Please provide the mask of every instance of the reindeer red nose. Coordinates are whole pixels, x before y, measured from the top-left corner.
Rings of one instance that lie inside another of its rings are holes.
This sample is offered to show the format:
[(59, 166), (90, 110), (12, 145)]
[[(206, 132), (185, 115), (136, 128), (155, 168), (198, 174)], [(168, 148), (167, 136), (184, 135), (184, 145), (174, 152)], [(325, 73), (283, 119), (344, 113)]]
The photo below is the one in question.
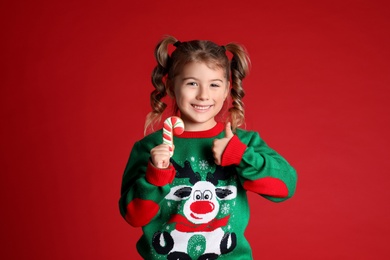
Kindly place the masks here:
[(196, 201), (192, 203), (190, 207), (191, 211), (197, 214), (205, 214), (213, 211), (215, 207), (213, 203), (209, 201)]

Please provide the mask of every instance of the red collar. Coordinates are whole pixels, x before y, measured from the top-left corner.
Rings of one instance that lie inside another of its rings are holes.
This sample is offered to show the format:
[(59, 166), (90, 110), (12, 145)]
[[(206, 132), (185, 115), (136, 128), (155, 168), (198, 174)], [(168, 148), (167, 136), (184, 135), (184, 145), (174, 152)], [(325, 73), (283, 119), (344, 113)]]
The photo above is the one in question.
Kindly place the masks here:
[(172, 216), (172, 218), (167, 222), (170, 223), (176, 223), (176, 230), (180, 231), (181, 232), (209, 232), (213, 231), (218, 228), (225, 226), (228, 222), (230, 216), (227, 216), (220, 219), (214, 219), (207, 223), (197, 224), (190, 222), (188, 219), (181, 215), (177, 214), (176, 214)]
[(223, 123), (217, 122), (217, 124), (212, 128), (208, 130), (200, 131), (184, 131), (181, 135), (177, 136), (174, 137), (176, 138), (209, 138), (214, 137), (221, 133), (224, 129), (225, 127)]

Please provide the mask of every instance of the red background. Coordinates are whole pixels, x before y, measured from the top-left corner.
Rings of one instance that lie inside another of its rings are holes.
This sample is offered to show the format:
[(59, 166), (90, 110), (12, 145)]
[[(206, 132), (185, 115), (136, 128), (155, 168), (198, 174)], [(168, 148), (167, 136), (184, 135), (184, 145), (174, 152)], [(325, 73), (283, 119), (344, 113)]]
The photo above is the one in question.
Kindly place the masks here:
[(252, 214), (247, 236), (253, 246), (255, 259), (389, 259), (390, 219), (389, 199), (390, 191), (389, 137), (390, 27), (388, 2), (351, 0), (337, 1), (193, 1), (9, 1), (1, 1), (1, 146), (0, 217), (1, 259), (136, 259), (135, 243), (142, 231), (128, 226), (120, 216), (117, 204), (123, 170), (133, 143), (143, 136), (144, 117), (149, 110), (150, 74), (154, 65), (153, 48), (164, 34), (171, 34), (183, 41), (194, 39), (209, 39), (221, 44), (233, 41), (245, 44), (253, 63), (251, 73), (244, 83), (246, 90), (247, 128), (259, 131), (263, 138), (293, 164), (299, 173), (297, 193), (291, 200), (280, 204), (271, 203), (256, 195), (250, 195)]

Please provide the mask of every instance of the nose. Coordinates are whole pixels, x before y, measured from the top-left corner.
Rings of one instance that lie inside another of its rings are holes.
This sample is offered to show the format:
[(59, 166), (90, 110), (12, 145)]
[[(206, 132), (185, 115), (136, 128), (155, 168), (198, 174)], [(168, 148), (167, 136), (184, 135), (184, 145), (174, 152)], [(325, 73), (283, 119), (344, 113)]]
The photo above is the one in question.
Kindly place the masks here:
[(215, 209), (215, 205), (212, 202), (208, 201), (195, 201), (197, 202), (193, 202), (190, 206), (191, 211), (197, 214), (206, 214), (211, 212)]
[(198, 88), (197, 99), (200, 100), (208, 100), (209, 98), (209, 89), (207, 87), (201, 86)]

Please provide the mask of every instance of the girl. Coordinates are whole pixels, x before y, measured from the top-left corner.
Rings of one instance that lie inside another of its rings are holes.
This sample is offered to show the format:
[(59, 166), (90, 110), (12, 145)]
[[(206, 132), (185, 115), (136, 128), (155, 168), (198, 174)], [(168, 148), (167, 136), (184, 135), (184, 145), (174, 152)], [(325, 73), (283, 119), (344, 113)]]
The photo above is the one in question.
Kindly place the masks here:
[[(160, 100), (167, 95), (173, 98), (175, 114), (181, 117), (185, 126), (185, 133), (175, 138), (174, 154), (171, 158), (168, 145), (162, 144), (162, 130), (153, 133), (135, 143), (124, 173), (121, 192), (120, 207), (121, 214), (130, 225), (143, 228), (143, 234), (137, 244), (137, 250), (144, 259), (245, 259), (252, 259), (251, 249), (243, 234), (250, 218), (246, 192), (252, 191), (274, 202), (279, 202), (291, 197), (295, 191), (296, 179), (296, 172), (280, 155), (266, 145), (256, 132), (248, 131), (238, 128), (244, 122), (244, 110), (242, 100), (244, 93), (241, 83), (248, 71), (249, 59), (242, 46), (232, 43), (222, 46), (209, 41), (195, 41), (181, 42), (171, 36), (167, 36), (156, 46), (155, 53), (157, 64), (152, 74), (152, 82), (155, 89), (151, 94), (152, 111), (147, 115), (146, 128), (150, 127), (159, 120), (167, 105)], [(224, 105), (230, 97), (232, 101), (227, 118), (229, 122), (224, 125), (219, 118), (223, 117)], [(169, 55), (168, 48), (171, 43), (177, 48)], [(230, 62), (226, 54), (227, 50), (232, 56)]]

